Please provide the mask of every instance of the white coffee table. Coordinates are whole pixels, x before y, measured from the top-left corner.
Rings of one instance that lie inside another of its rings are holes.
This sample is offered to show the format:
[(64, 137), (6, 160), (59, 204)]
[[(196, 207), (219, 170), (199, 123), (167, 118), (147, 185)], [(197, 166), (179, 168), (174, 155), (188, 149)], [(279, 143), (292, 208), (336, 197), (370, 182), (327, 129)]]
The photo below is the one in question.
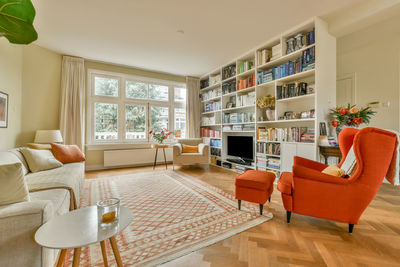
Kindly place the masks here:
[(56, 266), (62, 266), (65, 258), (66, 249), (74, 248), (73, 266), (79, 266), (80, 258), (81, 248), (92, 244), (100, 242), (104, 264), (106, 266), (108, 266), (105, 244), (105, 240), (109, 239), (118, 266), (122, 266), (122, 262), (116, 241), (115, 236), (126, 228), (131, 222), (133, 215), (128, 208), (121, 206), (119, 222), (112, 226), (104, 228), (98, 226), (97, 211), (97, 206), (91, 206), (85, 208), (74, 210), (63, 215), (54, 217), (40, 227), (35, 234), (35, 241), (40, 245), (47, 248), (56, 249), (61, 249), (60, 255)]

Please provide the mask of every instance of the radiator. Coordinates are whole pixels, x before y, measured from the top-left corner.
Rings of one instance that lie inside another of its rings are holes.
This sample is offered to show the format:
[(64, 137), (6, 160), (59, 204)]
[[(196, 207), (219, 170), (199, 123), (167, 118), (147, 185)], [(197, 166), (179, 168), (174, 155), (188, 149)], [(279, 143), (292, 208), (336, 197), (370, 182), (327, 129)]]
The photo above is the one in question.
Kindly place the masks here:
[[(153, 164), (156, 150), (157, 149), (145, 148), (143, 149), (116, 150), (108, 150), (104, 151), (104, 167), (129, 166), (140, 166)], [(164, 158), (162, 149), (158, 149), (157, 163), (159, 164), (164, 163)], [(165, 150), (167, 162), (172, 162), (172, 148), (166, 148)]]

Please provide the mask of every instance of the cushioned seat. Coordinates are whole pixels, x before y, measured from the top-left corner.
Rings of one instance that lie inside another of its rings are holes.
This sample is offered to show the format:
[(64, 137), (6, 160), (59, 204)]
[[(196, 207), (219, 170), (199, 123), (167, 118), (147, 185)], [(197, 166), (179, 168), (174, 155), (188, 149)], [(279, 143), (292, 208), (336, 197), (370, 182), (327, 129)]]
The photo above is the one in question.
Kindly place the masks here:
[(264, 171), (249, 170), (242, 174), (237, 177), (235, 181), (235, 185), (249, 188), (253, 188), (259, 190), (266, 190), (270, 188), (273, 183), (275, 179), (275, 175), (273, 173)]
[(293, 174), (288, 172), (283, 172), (280, 177), (277, 187), (280, 192), (286, 194), (290, 195), (292, 194), (293, 184)]
[(270, 172), (253, 170), (249, 170), (235, 178), (235, 196), (238, 201), (239, 211), (240, 209), (242, 200), (261, 204), (260, 205), (260, 213), (262, 215), (263, 205), (270, 197), (273, 191), (273, 184), (275, 180), (275, 174)]

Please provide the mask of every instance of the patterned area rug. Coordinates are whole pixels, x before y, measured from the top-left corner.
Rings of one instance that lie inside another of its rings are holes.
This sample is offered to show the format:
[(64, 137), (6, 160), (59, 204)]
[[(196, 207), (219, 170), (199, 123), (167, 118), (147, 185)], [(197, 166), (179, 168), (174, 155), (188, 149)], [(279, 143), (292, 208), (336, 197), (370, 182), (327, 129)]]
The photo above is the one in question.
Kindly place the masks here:
[[(258, 206), (245, 203), (242, 204), (242, 211), (238, 211), (237, 202), (232, 195), (192, 177), (174, 171), (155, 171), (103, 178), (86, 180), (83, 195), (81, 202), (81, 207), (95, 205), (98, 200), (111, 197), (121, 198), (121, 204), (131, 209), (133, 213), (133, 220), (129, 227), (117, 236), (118, 244), (124, 266), (152, 266), (166, 262), (222, 240), (269, 220), (273, 217), (272, 214), (259, 215)], [(100, 244), (96, 244), (82, 249), (81, 260), (81, 266), (103, 266)], [(109, 242), (107, 242), (107, 250), (110, 266), (116, 266)], [(65, 266), (72, 266), (72, 250), (68, 250)]]

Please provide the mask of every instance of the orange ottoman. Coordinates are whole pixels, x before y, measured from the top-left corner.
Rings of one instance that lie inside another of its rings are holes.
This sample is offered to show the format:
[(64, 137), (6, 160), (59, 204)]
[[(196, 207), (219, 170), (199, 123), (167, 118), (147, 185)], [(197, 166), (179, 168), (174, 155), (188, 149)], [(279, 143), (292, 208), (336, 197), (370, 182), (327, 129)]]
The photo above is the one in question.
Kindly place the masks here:
[(273, 184), (275, 180), (275, 174), (266, 171), (249, 170), (235, 178), (235, 198), (238, 199), (238, 205), (239, 211), (241, 208), (241, 202), (242, 200), (261, 204), (260, 205), (260, 214), (264, 213), (263, 212), (263, 206), (268, 199), (270, 202), (270, 197), (273, 191)]

